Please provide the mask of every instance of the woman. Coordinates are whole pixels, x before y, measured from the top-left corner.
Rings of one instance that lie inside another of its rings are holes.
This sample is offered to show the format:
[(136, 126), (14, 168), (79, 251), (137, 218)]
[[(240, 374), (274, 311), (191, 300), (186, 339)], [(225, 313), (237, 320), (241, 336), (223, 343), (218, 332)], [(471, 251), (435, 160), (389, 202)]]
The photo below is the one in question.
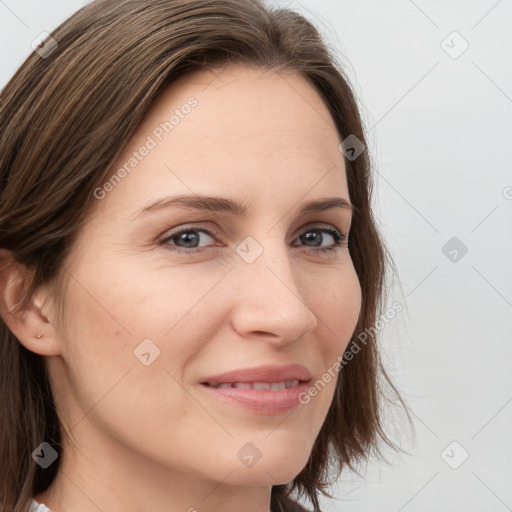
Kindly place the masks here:
[(287, 9), (273, 10), (256, 0), (95, 0), (66, 21), (28, 58), (2, 92), (0, 140), (1, 398), (1, 511), (232, 511), (256, 512), (304, 510), (291, 495), (306, 496), (319, 511), (318, 493), (324, 493), (333, 467), (339, 471), (377, 451), (379, 439), (394, 447), (381, 428), (380, 374), (391, 384), (380, 363), (375, 335), (367, 336), (382, 308), (386, 253), (372, 217), (370, 168), (360, 118), (351, 88), (311, 23)]

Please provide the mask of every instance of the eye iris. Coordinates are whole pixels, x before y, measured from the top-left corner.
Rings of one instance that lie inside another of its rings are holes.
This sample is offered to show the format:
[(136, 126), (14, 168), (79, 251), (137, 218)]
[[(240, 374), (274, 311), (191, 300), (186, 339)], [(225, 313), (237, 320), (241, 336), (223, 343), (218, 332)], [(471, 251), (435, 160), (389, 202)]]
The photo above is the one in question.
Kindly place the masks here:
[(322, 233), (315, 231), (310, 231), (306, 233), (302, 236), (305, 238), (305, 241), (311, 241), (315, 242), (315, 241), (319, 242), (313, 246), (317, 246), (321, 245), (322, 237)]
[(190, 231), (186, 231), (188, 232), (183, 232), (178, 235), (178, 241), (182, 241), (186, 243), (185, 247), (197, 247), (197, 245), (194, 245), (194, 242), (198, 243), (199, 239), (198, 233)]

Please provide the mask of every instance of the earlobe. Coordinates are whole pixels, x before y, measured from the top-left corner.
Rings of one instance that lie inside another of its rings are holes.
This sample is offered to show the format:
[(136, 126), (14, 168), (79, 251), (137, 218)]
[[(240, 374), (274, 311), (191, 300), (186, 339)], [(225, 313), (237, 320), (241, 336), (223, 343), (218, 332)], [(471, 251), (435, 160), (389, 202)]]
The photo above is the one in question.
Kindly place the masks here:
[(42, 312), (37, 300), (32, 297), (27, 299), (26, 295), (30, 281), (33, 277), (33, 272), (24, 270), (23, 266), (12, 259), (7, 264), (4, 255), (0, 254), (1, 265), (0, 280), (0, 314), (3, 321), (20, 342), (30, 351), (43, 355), (53, 355), (58, 354), (56, 332), (50, 321)]

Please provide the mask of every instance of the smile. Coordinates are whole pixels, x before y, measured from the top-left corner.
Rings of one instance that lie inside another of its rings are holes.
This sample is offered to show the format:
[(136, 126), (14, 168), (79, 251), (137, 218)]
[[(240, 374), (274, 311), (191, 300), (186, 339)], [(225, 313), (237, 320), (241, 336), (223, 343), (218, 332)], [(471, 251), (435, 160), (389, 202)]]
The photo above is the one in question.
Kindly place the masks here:
[(268, 383), (270, 382), (242, 382), (224, 383), (220, 383), (216, 385), (204, 384), (215, 388), (231, 388), (244, 389), (267, 390), (276, 391), (298, 386), (300, 380), (288, 380), (286, 381)]
[(204, 382), (200, 383), (198, 387), (209, 397), (226, 405), (244, 409), (253, 413), (261, 415), (272, 415), (285, 413), (301, 405), (304, 406), (299, 399), (302, 393), (307, 392), (309, 381), (302, 381), (296, 379), (287, 381), (273, 382), (237, 382), (213, 384), (209, 384)]

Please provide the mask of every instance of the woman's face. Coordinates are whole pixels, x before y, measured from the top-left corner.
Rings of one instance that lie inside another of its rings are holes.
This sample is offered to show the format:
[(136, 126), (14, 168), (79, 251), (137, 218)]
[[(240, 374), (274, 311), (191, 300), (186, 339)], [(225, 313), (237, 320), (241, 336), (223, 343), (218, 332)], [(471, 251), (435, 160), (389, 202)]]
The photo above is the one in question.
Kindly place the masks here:
[[(329, 112), (311, 85), (298, 74), (281, 75), (237, 66), (218, 75), (206, 70), (185, 76), (159, 97), (112, 170), (110, 182), (100, 189), (65, 267), (69, 273), (65, 294), (65, 321), (56, 334), (60, 356), (47, 359), (62, 419), (86, 458), (77, 461), (68, 454), (66, 464), (90, 464), (98, 475), (114, 464), (118, 473), (144, 467), (148, 476), (154, 468), (235, 485), (272, 485), (290, 481), (304, 468), (334, 395), (335, 378), (305, 405), (296, 395), (308, 387), (292, 381), (308, 379), (311, 387), (344, 351), (354, 331), (361, 306), (360, 287), (346, 243), (336, 233), (348, 234), (351, 222), (351, 210), (340, 206), (300, 212), (307, 203), (338, 197), (350, 201), (339, 137)], [(144, 211), (149, 205), (176, 196), (187, 196), (199, 207), (199, 197), (217, 197), (213, 211), (177, 203)], [(277, 374), (251, 373), (211, 379), (218, 374), (268, 365), (277, 367)], [(274, 383), (288, 380), (288, 391), (247, 389), (253, 382)], [(285, 373), (287, 365), (302, 365), (307, 374)], [(206, 382), (225, 384), (216, 390)]]

